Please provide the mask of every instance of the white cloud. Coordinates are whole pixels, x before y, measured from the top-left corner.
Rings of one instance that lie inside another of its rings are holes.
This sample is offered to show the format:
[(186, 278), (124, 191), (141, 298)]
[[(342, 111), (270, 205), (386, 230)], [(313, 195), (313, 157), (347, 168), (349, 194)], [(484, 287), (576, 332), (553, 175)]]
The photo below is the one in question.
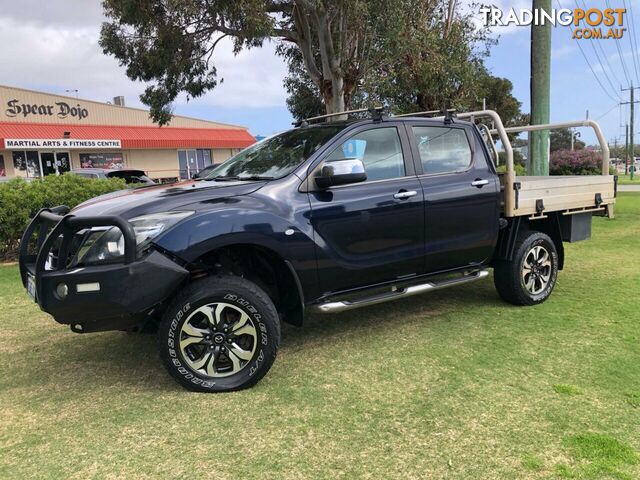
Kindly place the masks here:
[[(116, 95), (124, 95), (129, 106), (141, 106), (138, 97), (144, 88), (143, 84), (131, 81), (126, 76), (124, 70), (113, 57), (104, 55), (98, 44), (100, 24), (104, 20), (99, 2), (91, 2), (80, 0), (50, 0), (46, 2), (29, 0), (7, 3), (0, 12), (0, 62), (5, 66), (0, 71), (0, 83), (20, 87), (38, 89), (45, 88), (50, 91), (64, 94), (66, 89), (78, 89), (81, 98), (105, 101)], [(275, 44), (266, 42), (264, 47), (244, 51), (234, 57), (230, 42), (222, 41), (218, 46), (214, 57), (219, 77), (224, 78), (224, 82), (205, 96), (190, 100), (192, 104), (240, 107), (261, 107), (282, 106), (286, 97), (282, 82), (287, 70), (281, 59), (275, 56)], [(176, 103), (178, 107), (187, 100), (182, 96)]]

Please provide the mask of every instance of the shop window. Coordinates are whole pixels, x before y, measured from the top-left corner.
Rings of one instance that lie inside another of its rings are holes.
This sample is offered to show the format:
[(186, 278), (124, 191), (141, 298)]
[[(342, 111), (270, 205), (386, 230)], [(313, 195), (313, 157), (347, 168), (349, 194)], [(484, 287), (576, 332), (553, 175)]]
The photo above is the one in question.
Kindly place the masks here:
[(93, 168), (116, 169), (120, 169), (124, 168), (124, 159), (122, 153), (80, 153), (79, 155), (81, 168)]
[(4, 161), (4, 156), (0, 154), (0, 177), (6, 177), (6, 169)]
[(181, 179), (190, 179), (197, 173), (208, 166), (212, 165), (211, 149), (191, 149), (189, 150), (179, 150), (178, 154), (179, 170)]
[(13, 151), (12, 154), (14, 167), (17, 172), (25, 172), (24, 176), (33, 178), (42, 176), (40, 161), (38, 151)]

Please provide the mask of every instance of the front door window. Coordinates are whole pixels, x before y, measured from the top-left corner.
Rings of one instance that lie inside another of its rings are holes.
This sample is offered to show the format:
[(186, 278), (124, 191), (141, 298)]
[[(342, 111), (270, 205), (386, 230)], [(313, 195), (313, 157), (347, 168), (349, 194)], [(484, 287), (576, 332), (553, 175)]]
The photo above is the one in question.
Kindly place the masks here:
[(41, 162), (43, 175), (47, 175), (56, 174), (55, 158), (55, 154), (52, 152), (40, 152), (40, 160)]

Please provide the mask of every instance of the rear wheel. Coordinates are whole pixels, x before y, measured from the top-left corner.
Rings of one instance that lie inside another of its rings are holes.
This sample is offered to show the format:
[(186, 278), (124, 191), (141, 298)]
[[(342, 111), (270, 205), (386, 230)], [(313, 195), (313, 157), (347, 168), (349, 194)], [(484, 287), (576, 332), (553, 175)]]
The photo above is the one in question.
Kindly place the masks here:
[(497, 262), (494, 268), (494, 284), (499, 294), (503, 300), (516, 305), (534, 305), (544, 302), (551, 294), (556, 283), (558, 270), (558, 255), (554, 244), (550, 237), (544, 233), (533, 231), (526, 231), (519, 236), (515, 246), (513, 259), (509, 261), (503, 261)]
[(193, 391), (215, 392), (237, 390), (253, 386), (266, 374), (275, 360), (280, 338), (280, 326), (277, 312), (269, 297), (256, 285), (242, 278), (233, 276), (218, 276), (204, 279), (187, 286), (170, 305), (162, 319), (158, 332), (161, 357), (170, 374), (185, 387)]

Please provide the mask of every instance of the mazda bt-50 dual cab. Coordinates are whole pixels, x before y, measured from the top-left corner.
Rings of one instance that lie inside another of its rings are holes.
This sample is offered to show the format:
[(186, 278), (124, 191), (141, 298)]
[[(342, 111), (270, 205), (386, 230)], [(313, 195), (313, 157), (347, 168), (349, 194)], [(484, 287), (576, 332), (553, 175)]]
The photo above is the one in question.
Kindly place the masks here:
[[(41, 308), (77, 333), (157, 327), (162, 361), (175, 379), (188, 389), (209, 392), (234, 390), (253, 386), (272, 366), (278, 349), (281, 321), (301, 326), (306, 312), (338, 312), (481, 279), (493, 268), (495, 285), (501, 298), (516, 305), (535, 305), (549, 298), (564, 263), (563, 242), (589, 238), (592, 215), (613, 215), (615, 179), (608, 175), (608, 151), (602, 143), (603, 175), (598, 177), (515, 177), (508, 135), (496, 113), (489, 111), (434, 118), (384, 117), (376, 110), (372, 118), (303, 125), (257, 143), (214, 169), (205, 179), (120, 191), (89, 200), (70, 211), (64, 206), (41, 209), (24, 233), (20, 250), (20, 268), (23, 284)], [(506, 174), (497, 174), (494, 135), (498, 136), (507, 156)], [(480, 122), (486, 116), (494, 123), (494, 131)]]

